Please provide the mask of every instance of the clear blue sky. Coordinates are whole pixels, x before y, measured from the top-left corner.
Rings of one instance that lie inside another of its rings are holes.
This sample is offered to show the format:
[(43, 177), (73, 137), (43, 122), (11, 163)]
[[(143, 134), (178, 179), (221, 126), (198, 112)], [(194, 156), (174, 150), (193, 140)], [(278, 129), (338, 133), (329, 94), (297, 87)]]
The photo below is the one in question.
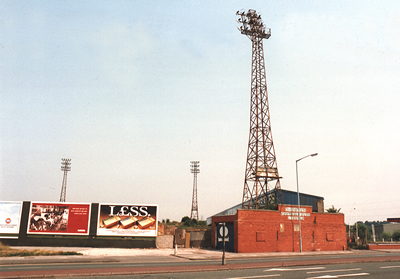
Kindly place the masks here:
[(159, 205), (159, 217), (179, 220), (186, 215), (190, 215), (193, 177), (190, 171), (190, 160), (199, 160), (198, 191), (199, 216), (205, 218), (240, 202), (242, 197), (249, 128), (251, 41), (237, 30), (236, 11), (242, 9), (254, 9), (261, 13), (266, 26), (272, 29), (272, 37), (264, 42), (264, 47), (272, 130), (282, 188), (296, 191), (295, 160), (318, 151), (318, 156), (299, 162), (299, 182), (301, 192), (325, 197), (325, 208), (333, 205), (346, 214), (346, 221), (384, 220), (388, 217), (400, 217), (400, 208), (397, 204), (400, 193), (400, 109), (400, 2), (396, 1), (0, 1), (0, 201), (58, 201), (62, 185), (61, 158), (71, 158), (72, 170), (68, 175), (67, 202), (103, 202)]

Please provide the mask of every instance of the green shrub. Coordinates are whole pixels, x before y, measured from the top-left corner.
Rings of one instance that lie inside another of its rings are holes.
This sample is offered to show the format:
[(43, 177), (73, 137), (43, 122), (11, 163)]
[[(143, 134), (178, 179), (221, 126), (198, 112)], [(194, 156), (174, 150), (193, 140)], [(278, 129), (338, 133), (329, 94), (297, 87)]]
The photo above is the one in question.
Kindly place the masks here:
[(386, 241), (391, 241), (389, 240), (393, 237), (392, 236), (391, 234), (387, 232), (383, 232), (382, 235), (382, 239)]
[(394, 233), (393, 231), (392, 238), (394, 241), (399, 241), (400, 239), (400, 231), (395, 231)]

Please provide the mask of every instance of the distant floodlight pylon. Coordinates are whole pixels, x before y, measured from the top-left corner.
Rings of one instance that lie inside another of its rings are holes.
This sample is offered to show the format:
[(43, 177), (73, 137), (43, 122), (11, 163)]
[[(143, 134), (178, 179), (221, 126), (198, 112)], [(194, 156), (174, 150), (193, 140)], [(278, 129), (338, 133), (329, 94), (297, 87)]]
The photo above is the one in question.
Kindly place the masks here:
[(193, 193), (192, 200), (191, 217), (189, 218), (199, 220), (198, 213), (197, 193), (197, 174), (200, 173), (199, 165), (199, 161), (191, 161), (191, 173), (195, 174), (194, 175), (193, 182)]
[(66, 200), (66, 192), (67, 176), (67, 172), (71, 170), (71, 159), (68, 159), (62, 158), (61, 166), (61, 170), (64, 171), (62, 186), (60, 197), (60, 202), (65, 202)]

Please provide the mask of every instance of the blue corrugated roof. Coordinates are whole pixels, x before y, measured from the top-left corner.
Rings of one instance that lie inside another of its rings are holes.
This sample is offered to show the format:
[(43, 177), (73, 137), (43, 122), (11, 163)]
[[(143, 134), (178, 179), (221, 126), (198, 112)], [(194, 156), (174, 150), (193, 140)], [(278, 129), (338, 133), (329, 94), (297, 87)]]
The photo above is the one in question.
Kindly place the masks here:
[[(281, 190), (282, 194), (282, 203), (285, 204), (297, 205), (298, 203), (297, 196), (297, 192), (283, 189)], [(312, 195), (303, 193), (299, 193), (300, 195), (300, 200), (302, 205), (306, 205), (313, 206), (313, 210), (314, 210), (314, 206), (316, 206), (316, 201), (315, 203), (312, 201), (320, 200), (324, 200), (324, 198), (319, 196)], [(214, 216), (233, 215), (237, 213), (237, 209), (243, 208), (242, 207), (242, 203), (240, 203), (232, 207), (222, 211), (212, 216)], [(275, 189), (268, 192), (270, 193), (274, 193)]]

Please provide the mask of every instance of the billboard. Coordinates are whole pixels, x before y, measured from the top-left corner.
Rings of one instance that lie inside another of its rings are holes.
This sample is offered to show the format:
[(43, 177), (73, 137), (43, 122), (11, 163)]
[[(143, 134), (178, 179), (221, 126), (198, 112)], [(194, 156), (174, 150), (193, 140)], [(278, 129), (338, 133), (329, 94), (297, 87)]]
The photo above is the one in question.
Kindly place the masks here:
[(137, 205), (115, 204), (99, 204), (99, 212), (97, 228), (97, 235), (106, 236), (142, 236), (157, 237), (157, 205)]
[[(18, 238), (20, 222), (21, 218), (22, 206), (22, 202), (0, 202), (0, 238)], [(11, 234), (16, 234), (16, 236), (8, 236)], [(10, 234), (7, 236), (2, 234)]]
[(28, 227), (27, 234), (62, 234), (85, 235), (89, 235), (90, 208), (90, 204), (80, 204), (76, 203), (72, 204), (66, 203), (57, 203), (35, 202), (31, 202), (30, 215), (28, 222)]
[(387, 218), (387, 222), (396, 223), (400, 223), (400, 218)]

